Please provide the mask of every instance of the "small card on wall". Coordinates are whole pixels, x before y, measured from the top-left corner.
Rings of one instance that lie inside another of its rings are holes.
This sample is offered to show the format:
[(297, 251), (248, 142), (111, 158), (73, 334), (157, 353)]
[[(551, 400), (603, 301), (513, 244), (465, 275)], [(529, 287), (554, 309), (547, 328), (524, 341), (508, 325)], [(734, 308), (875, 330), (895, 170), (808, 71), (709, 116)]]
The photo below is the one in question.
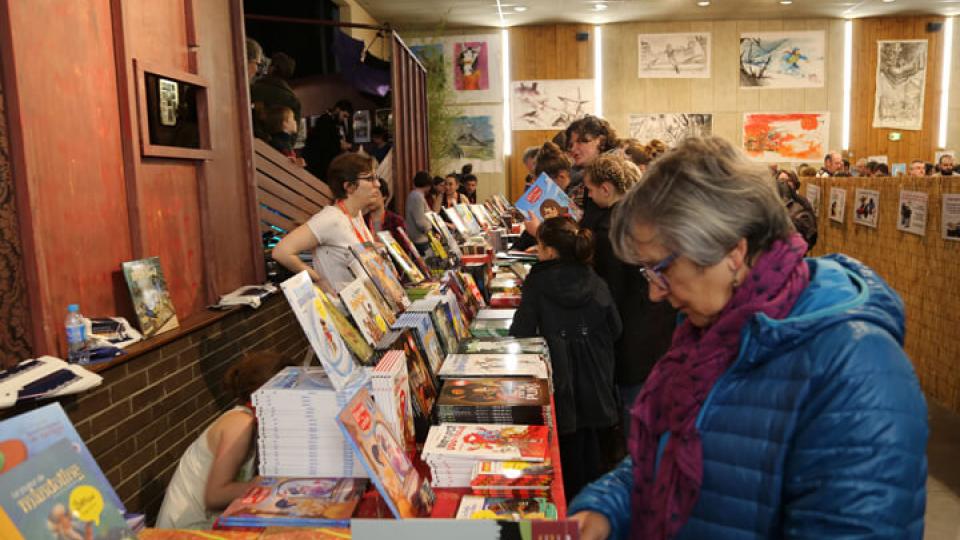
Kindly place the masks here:
[(846, 189), (833, 187), (830, 191), (829, 210), (829, 216), (830, 220), (840, 223), (843, 223), (844, 217), (846, 193)]

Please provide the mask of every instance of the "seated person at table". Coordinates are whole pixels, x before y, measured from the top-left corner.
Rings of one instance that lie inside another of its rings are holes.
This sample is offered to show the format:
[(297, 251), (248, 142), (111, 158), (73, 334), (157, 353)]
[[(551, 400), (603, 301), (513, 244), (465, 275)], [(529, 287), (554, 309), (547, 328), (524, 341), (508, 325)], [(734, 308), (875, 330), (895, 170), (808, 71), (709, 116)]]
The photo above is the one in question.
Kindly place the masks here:
[(244, 495), (252, 484), (254, 457), (256, 446), (256, 419), (252, 409), (251, 394), (283, 368), (297, 363), (273, 352), (247, 352), (241, 360), (229, 368), (224, 375), (224, 387), (241, 404), (224, 413), (205, 429), (201, 435), (187, 448), (167, 488), (156, 524), (157, 528), (186, 529), (209, 529), (220, 511), (224, 509), (235, 499)]
[(593, 254), (593, 241), (591, 231), (581, 228), (570, 217), (555, 217), (545, 220), (539, 227), (537, 237), (539, 262), (534, 265), (524, 283), (523, 294), (510, 329), (510, 335), (516, 337), (542, 336), (546, 338), (552, 361), (557, 430), (559, 441), (565, 493), (570, 499), (584, 486), (604, 473), (600, 434), (619, 422), (619, 412), (614, 384), (615, 344), (621, 332), (621, 318), (607, 286), (588, 264)]

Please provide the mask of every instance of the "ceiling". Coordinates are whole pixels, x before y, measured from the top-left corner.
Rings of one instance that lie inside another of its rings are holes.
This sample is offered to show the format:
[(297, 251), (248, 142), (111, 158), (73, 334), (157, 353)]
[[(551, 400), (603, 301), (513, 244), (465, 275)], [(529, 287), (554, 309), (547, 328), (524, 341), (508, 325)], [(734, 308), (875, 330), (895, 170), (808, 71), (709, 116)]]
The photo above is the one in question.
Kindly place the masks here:
[(899, 15), (933, 14), (948, 15), (960, 14), (960, 0), (894, 0), (888, 3), (881, 0), (793, 0), (791, 5), (781, 5), (778, 0), (712, 0), (711, 5), (699, 7), (696, 0), (356, 0), (375, 20), (403, 29), (434, 29), (446, 20), (447, 28), (466, 27), (511, 26), (561, 22), (599, 24), (633, 21), (699, 20), (806, 18), (854, 18)]

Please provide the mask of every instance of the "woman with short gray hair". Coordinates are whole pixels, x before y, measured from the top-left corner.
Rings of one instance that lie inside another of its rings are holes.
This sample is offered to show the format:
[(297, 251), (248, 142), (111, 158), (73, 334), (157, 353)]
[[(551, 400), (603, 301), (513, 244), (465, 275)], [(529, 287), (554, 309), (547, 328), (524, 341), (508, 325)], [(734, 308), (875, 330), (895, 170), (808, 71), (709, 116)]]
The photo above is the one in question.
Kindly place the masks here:
[(922, 538), (925, 500), (927, 420), (925, 404), (917, 379), (903, 348), (904, 322), (902, 300), (871, 269), (842, 254), (805, 260), (806, 244), (792, 225), (766, 169), (749, 161), (741, 151), (719, 138), (693, 138), (659, 158), (616, 207), (610, 237), (620, 257), (640, 265), (652, 301), (667, 301), (683, 315), (667, 352), (657, 363), (631, 409), (630, 456), (615, 470), (582, 490), (569, 506), (585, 540), (604, 537), (656, 539), (679, 538)]

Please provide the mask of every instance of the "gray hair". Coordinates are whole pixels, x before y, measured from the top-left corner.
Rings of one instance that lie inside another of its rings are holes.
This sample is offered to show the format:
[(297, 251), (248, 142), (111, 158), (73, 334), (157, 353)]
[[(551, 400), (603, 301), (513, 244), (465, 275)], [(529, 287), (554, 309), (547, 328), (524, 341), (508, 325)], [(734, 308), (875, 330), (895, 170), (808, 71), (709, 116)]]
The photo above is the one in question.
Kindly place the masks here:
[(246, 53), (247, 61), (251, 62), (254, 61), (260, 61), (263, 55), (262, 48), (258, 42), (251, 38), (246, 38)]
[(530, 146), (524, 151), (522, 159), (524, 163), (525, 162), (530, 159), (536, 158), (540, 148), (539, 146)]
[(638, 183), (630, 189), (613, 211), (610, 238), (617, 256), (622, 260), (636, 264), (641, 262), (635, 252), (635, 226), (640, 223), (655, 226), (658, 241), (666, 248), (679, 255), (684, 255), (701, 267), (715, 265), (734, 248), (741, 239), (746, 239), (750, 257), (770, 248), (774, 241), (786, 238), (795, 230), (777, 193), (774, 180), (765, 166), (751, 162), (742, 152), (718, 137), (686, 139), (654, 162)]

